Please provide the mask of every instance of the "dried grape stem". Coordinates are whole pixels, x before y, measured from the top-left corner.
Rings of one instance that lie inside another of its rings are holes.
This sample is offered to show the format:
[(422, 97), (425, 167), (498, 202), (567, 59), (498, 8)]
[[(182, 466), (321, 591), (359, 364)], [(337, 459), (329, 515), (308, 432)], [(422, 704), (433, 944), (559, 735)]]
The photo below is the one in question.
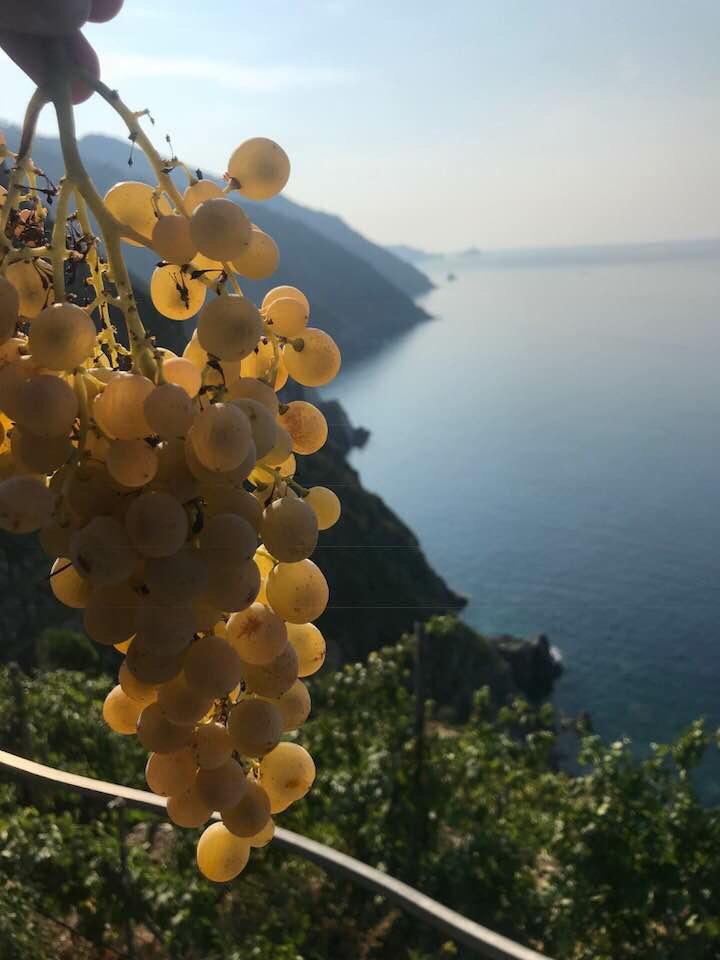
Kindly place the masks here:
[(85, 71), (81, 71), (84, 80), (118, 113), (125, 123), (129, 132), (129, 138), (141, 148), (153, 168), (161, 188), (170, 198), (178, 211), (187, 216), (186, 210), (183, 199), (167, 171), (166, 165), (140, 125), (138, 114), (130, 110), (120, 97), (117, 91), (113, 90), (101, 81)]
[(47, 92), (38, 87), (33, 94), (28, 104), (24, 119), (19, 149), (16, 158), (16, 162), (10, 177), (4, 204), (0, 211), (0, 255), (4, 255), (10, 248), (10, 244), (6, 237), (5, 233), (11, 210), (17, 206), (18, 198), (23, 179), (30, 168), (29, 152), (33, 141), (38, 118), (42, 109), (49, 100)]

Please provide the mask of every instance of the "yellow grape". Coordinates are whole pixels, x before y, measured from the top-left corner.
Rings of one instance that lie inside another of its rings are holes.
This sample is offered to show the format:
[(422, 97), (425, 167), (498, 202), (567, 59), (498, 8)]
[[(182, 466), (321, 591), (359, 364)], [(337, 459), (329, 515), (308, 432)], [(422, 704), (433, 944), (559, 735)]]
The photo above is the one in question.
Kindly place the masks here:
[(261, 305), (261, 312), (265, 315), (273, 303), (277, 300), (283, 298), (288, 298), (296, 300), (303, 305), (305, 314), (309, 316), (310, 312), (310, 305), (308, 300), (304, 293), (294, 286), (286, 285), (281, 285), (270, 290), (265, 296)]
[(185, 208), (189, 216), (193, 213), (197, 206), (206, 200), (214, 198), (222, 198), (224, 195), (223, 190), (212, 181), (203, 179), (198, 181), (191, 185), (185, 190), (184, 197)]
[(266, 701), (252, 698), (240, 701), (230, 712), (228, 720), (228, 732), (235, 749), (244, 756), (255, 758), (263, 756), (274, 748), (279, 742), (282, 732), (282, 715), (275, 705)]
[[(162, 196), (154, 198), (154, 189), (146, 183), (131, 181), (124, 181), (116, 184), (106, 192), (104, 202), (108, 210), (122, 225), (131, 227), (149, 241), (158, 218), (156, 210), (162, 215), (170, 215), (172, 210), (166, 198)], [(130, 245), (141, 246), (140, 242), (124, 237)]]
[(312, 623), (287, 623), (288, 639), (295, 649), (298, 657), (298, 677), (305, 677), (315, 674), (323, 665), (326, 654), (326, 646), (324, 638), (319, 629)]
[[(291, 453), (277, 468), (280, 474), (283, 479), (293, 478), (297, 470), (297, 461), (295, 455)], [(295, 496), (294, 492), (291, 491), (291, 495)], [(288, 493), (287, 489), (284, 493)]]
[(279, 263), (279, 251), (276, 243), (269, 235), (253, 224), (248, 245), (244, 252), (233, 260), (232, 266), (235, 271), (245, 277), (255, 280), (265, 279), (274, 273)]
[(311, 710), (311, 700), (309, 692), (305, 684), (299, 678), (290, 688), (278, 698), (273, 701), (281, 716), (283, 732), (289, 732), (298, 729), (307, 719)]
[(72, 535), (70, 542), (70, 557), (77, 572), (95, 585), (120, 583), (128, 578), (136, 568), (139, 559), (121, 523), (112, 517), (104, 516), (96, 516), (83, 527)]
[(225, 696), (241, 681), (242, 665), (238, 655), (228, 642), (215, 635), (210, 635), (202, 638), (192, 645), (185, 659), (184, 668), (185, 679), (192, 689), (202, 695), (213, 698)]
[(151, 238), (152, 246), (164, 260), (174, 264), (181, 265), (189, 263), (198, 251), (192, 240), (188, 218), (178, 214), (171, 214), (159, 217), (154, 225)]
[[(215, 367), (208, 367), (209, 359), (207, 351), (203, 349), (198, 340), (195, 330), (183, 353), (183, 358), (188, 360), (196, 366), (201, 373), (205, 385), (221, 386), (225, 383), (231, 383), (240, 376), (241, 366), (241, 361), (235, 361), (225, 360), (221, 361), (213, 360)], [(214, 368), (219, 366), (219, 370)]]
[(198, 342), (207, 353), (225, 361), (239, 361), (251, 354), (262, 334), (262, 320), (256, 306), (247, 298), (233, 293), (213, 298), (203, 310), (198, 320), (197, 327)]
[(190, 219), (190, 229), (193, 242), (199, 252), (214, 260), (221, 261), (231, 261), (243, 254), (250, 242), (251, 224), (241, 207), (225, 197), (206, 199), (194, 209)]
[(18, 294), (14, 286), (4, 277), (0, 277), (0, 343), (4, 343), (14, 336), (19, 315), (20, 302)]
[(205, 516), (211, 518), (219, 514), (235, 514), (245, 519), (257, 531), (259, 529), (262, 518), (262, 509), (255, 498), (244, 489), (236, 487), (209, 487), (203, 490), (203, 497), (205, 501)]
[(222, 262), (205, 256), (198, 252), (193, 258), (192, 265), (194, 271), (202, 271), (206, 281), (210, 281), (218, 293), (218, 284), (222, 276), (225, 272), (224, 267)]
[(267, 846), (273, 838), (275, 833), (275, 825), (273, 819), (269, 818), (266, 824), (258, 833), (251, 837), (247, 838), (248, 842), (252, 848), (261, 848)]
[(227, 623), (227, 639), (244, 662), (251, 664), (268, 664), (283, 652), (288, 642), (288, 634), (284, 621), (261, 603), (255, 602), (245, 610), (233, 613)]
[(102, 645), (110, 646), (126, 640), (132, 636), (134, 632), (136, 613), (140, 598), (128, 582), (119, 584), (105, 585), (94, 588), (85, 606), (83, 617), (83, 624), (86, 632), (91, 639)]
[(132, 641), (127, 651), (125, 663), (128, 669), (136, 679), (147, 685), (158, 685), (166, 682), (178, 675), (183, 665), (183, 653), (165, 652), (154, 650), (148, 642), (136, 636)]
[(159, 464), (158, 471), (152, 485), (154, 489), (170, 493), (183, 503), (196, 498), (199, 494), (199, 485), (197, 479), (189, 468), (186, 456), (185, 443), (182, 439), (165, 440), (158, 448)]
[(306, 328), (299, 339), (302, 341), (302, 349), (298, 349), (289, 342), (283, 352), (284, 364), (290, 376), (302, 385), (312, 387), (324, 386), (336, 377), (341, 365), (340, 351), (332, 338), (323, 331), (316, 328)]
[(162, 369), (164, 379), (169, 383), (180, 387), (187, 393), (190, 398), (194, 398), (199, 392), (202, 385), (202, 374), (191, 361), (183, 357), (172, 357), (164, 361)]
[(136, 632), (138, 640), (151, 651), (164, 656), (180, 654), (190, 643), (197, 626), (192, 607), (186, 598), (184, 603), (162, 603), (156, 598), (148, 595), (138, 606), (136, 614)]
[(288, 643), (281, 653), (274, 660), (269, 663), (261, 665), (242, 663), (242, 675), (248, 690), (263, 698), (276, 699), (289, 689), (298, 678), (298, 660), (294, 647)]
[(277, 434), (277, 425), (274, 417), (267, 407), (258, 401), (250, 398), (240, 398), (231, 402), (243, 411), (249, 420), (256, 452), (257, 459), (261, 459), (272, 450), (276, 442)]
[(185, 544), (189, 531), (188, 515), (178, 500), (170, 494), (159, 491), (146, 491), (132, 501), (126, 513), (125, 526), (131, 543), (143, 556), (155, 558), (170, 557), (178, 552)]
[(263, 758), (260, 767), (261, 784), (267, 791), (271, 801), (273, 812), (279, 812), (307, 793), (315, 779), (315, 765), (309, 753), (297, 743), (283, 742)]
[(159, 459), (155, 448), (140, 439), (131, 440), (115, 440), (110, 443), (106, 459), (106, 464), (108, 472), (117, 482), (128, 488), (140, 487), (150, 482), (158, 471)]
[(249, 780), (246, 790), (238, 803), (233, 807), (223, 810), (222, 815), (223, 822), (229, 831), (236, 837), (247, 838), (248, 843), (266, 827), (270, 819), (270, 800), (264, 789), (255, 781)]
[(130, 699), (135, 701), (143, 707), (157, 700), (158, 692), (158, 686), (153, 684), (147, 684), (140, 681), (134, 676), (128, 668), (124, 661), (120, 667), (118, 674), (118, 680), (120, 685), (125, 693)]
[(69, 480), (63, 480), (64, 495), (75, 525), (80, 525), (98, 514), (110, 515), (118, 512), (122, 504), (122, 496), (107, 472), (104, 464), (90, 461), (81, 465), (71, 473)]
[(56, 519), (51, 519), (48, 523), (40, 529), (38, 537), (41, 547), (50, 559), (66, 555), (69, 549), (69, 543), (70, 537), (73, 531), (73, 527), (67, 522), (61, 522)]
[(169, 818), (175, 825), (187, 828), (196, 828), (204, 825), (212, 814), (212, 810), (200, 799), (194, 782), (189, 788), (174, 796), (169, 797), (167, 803), (167, 810)]
[[(74, 448), (68, 436), (50, 437), (38, 436), (27, 430), (21, 430), (16, 427), (12, 432), (11, 443), (11, 449), (13, 457), (18, 465), (23, 467), (25, 472), (32, 473), (51, 474), (68, 460)], [(55, 556), (63, 550), (52, 550), (50, 555)]]
[(218, 403), (208, 406), (197, 415), (188, 436), (193, 449), (201, 464), (211, 471), (231, 471), (239, 467), (254, 448), (251, 428), (248, 418), (236, 405)]
[(206, 520), (198, 541), (200, 550), (211, 571), (211, 575), (222, 576), (224, 567), (243, 563), (253, 557), (257, 546), (258, 535), (254, 527), (244, 519), (234, 514), (219, 514)]
[(155, 793), (162, 796), (171, 796), (180, 794), (187, 790), (193, 785), (196, 771), (196, 765), (191, 750), (186, 747), (175, 752), (162, 754), (151, 753), (146, 764), (145, 773), (147, 783), (150, 789)]
[(269, 306), (265, 315), (266, 323), (272, 327), (272, 331), (275, 335), (285, 337), (295, 337), (301, 335), (309, 321), (309, 314), (300, 300), (288, 297), (275, 299)]
[(62, 557), (55, 560), (52, 566), (50, 574), (50, 586), (55, 597), (63, 604), (74, 609), (83, 609), (91, 598), (92, 588), (88, 581), (80, 576), (68, 558)]
[(45, 437), (54, 437), (67, 436), (73, 425), (78, 413), (78, 403), (74, 392), (67, 382), (54, 375), (40, 375), (31, 378), (22, 384), (16, 395), (15, 419), (20, 425), (38, 436)]
[(235, 380), (229, 387), (225, 396), (227, 401), (233, 401), (246, 398), (254, 400), (264, 405), (275, 418), (279, 411), (279, 403), (275, 391), (267, 384), (260, 380), (246, 376)]
[(165, 717), (171, 722), (181, 726), (193, 726), (205, 716), (212, 706), (212, 698), (203, 695), (189, 686), (183, 675), (178, 676), (160, 686), (158, 691), (157, 702)]
[(211, 882), (226, 883), (238, 876), (245, 868), (249, 859), (250, 846), (248, 842), (230, 833), (224, 825), (218, 822), (207, 827), (198, 841), (197, 852), (197, 861), (200, 872)]
[[(252, 352), (243, 358), (241, 368), (241, 375), (242, 377), (268, 380), (273, 363), (275, 354), (273, 345), (267, 337), (263, 336), (257, 343)], [(276, 390), (280, 388), (274, 387)]]
[(126, 654), (129, 648), (132, 641), (133, 637), (121, 643), (114, 644), (114, 648), (120, 653), (124, 655)]
[(196, 766), (203, 769), (212, 769), (220, 766), (230, 759), (233, 749), (232, 742), (225, 726), (219, 723), (200, 723), (195, 729), (190, 744)]
[(221, 577), (211, 578), (208, 586), (202, 595), (206, 602), (215, 608), (218, 612), (223, 611), (227, 613), (243, 610), (256, 600), (260, 586), (260, 574), (255, 561), (251, 559), (237, 567), (228, 567), (224, 569)]
[(150, 282), (150, 294), (153, 305), (164, 316), (170, 319), (180, 321), (194, 317), (203, 306), (207, 293), (207, 288), (200, 279), (193, 278), (190, 271), (174, 265), (155, 267)]
[(42, 310), (33, 320), (29, 334), (28, 345), (34, 361), (37, 365), (53, 370), (71, 370), (80, 365), (92, 355), (96, 346), (96, 332), (94, 324), (87, 311), (71, 303), (57, 303)]
[(255, 561), (258, 566), (262, 577), (266, 577), (272, 569), (275, 564), (274, 559), (265, 549), (263, 544), (260, 549), (256, 552)]
[(152, 432), (144, 414), (144, 402), (156, 387), (151, 380), (143, 376), (135, 374), (120, 373), (109, 382), (102, 393), (93, 401), (93, 410), (94, 416), (104, 433), (112, 438), (128, 440), (150, 436)]
[(209, 576), (207, 564), (196, 549), (186, 546), (173, 555), (159, 558), (147, 558), (142, 576), (149, 593), (149, 600), (153, 603), (163, 604), (186, 603), (206, 588)]
[(138, 718), (143, 708), (141, 704), (129, 698), (120, 686), (115, 686), (107, 696), (103, 704), (103, 717), (108, 726), (117, 733), (124, 735), (136, 734)]
[(166, 718), (157, 702), (153, 702), (143, 708), (138, 720), (137, 729), (138, 738), (145, 749), (156, 753), (165, 754), (173, 753), (187, 746), (191, 738), (192, 728), (188, 726), (179, 726), (172, 723)]
[(269, 199), (279, 193), (286, 185), (290, 172), (290, 160), (281, 146), (272, 140), (262, 137), (255, 137), (245, 141), (235, 149), (228, 162), (228, 174), (235, 182), (236, 188), (249, 199), (257, 201)]
[(196, 626), (198, 631), (211, 631), (218, 620), (222, 615), (222, 611), (220, 607), (205, 596), (205, 591), (201, 591), (201, 595), (193, 599), (193, 609), (196, 620)]
[[(185, 436), (192, 423), (193, 415), (193, 408), (191, 398), (183, 387), (168, 382), (160, 385), (146, 398), (144, 405), (144, 415), (153, 433), (164, 439), (170, 439)], [(167, 364), (163, 364), (163, 373)]]
[(36, 260), (27, 261), (17, 261), (9, 265), (5, 271), (5, 279), (16, 289), (19, 300), (19, 312), (21, 316), (28, 318), (34, 318), (52, 301), (53, 291), (48, 273), (41, 270)]
[(278, 563), (268, 575), (267, 594), (271, 607), (282, 619), (290, 623), (303, 624), (317, 619), (326, 608), (329, 596), (327, 581), (318, 567), (309, 558), (296, 563)]
[(276, 440), (273, 447), (262, 459), (263, 464), (272, 467), (278, 467), (287, 460), (292, 452), (292, 438), (289, 433), (282, 424), (278, 424), (276, 432)]
[(322, 486), (315, 486), (310, 489), (304, 500), (313, 510), (317, 516), (319, 530), (326, 530), (332, 527), (338, 520), (341, 514), (341, 506), (339, 498), (332, 490)]
[(220, 810), (236, 805), (247, 788), (247, 782), (242, 766), (235, 760), (231, 758), (219, 766), (208, 769), (199, 769), (196, 775), (195, 784), (199, 797), (213, 810)]
[(273, 557), (282, 562), (294, 563), (306, 559), (316, 548), (318, 537), (318, 525), (315, 513), (304, 501), (293, 497), (284, 497), (274, 501), (266, 507), (260, 532), (264, 544)]
[(328, 430), (326, 419), (320, 410), (312, 404), (301, 400), (296, 400), (289, 403), (280, 417), (280, 423), (289, 433), (292, 439), (292, 448), (294, 452), (304, 455), (310, 455), (320, 450), (327, 440)]

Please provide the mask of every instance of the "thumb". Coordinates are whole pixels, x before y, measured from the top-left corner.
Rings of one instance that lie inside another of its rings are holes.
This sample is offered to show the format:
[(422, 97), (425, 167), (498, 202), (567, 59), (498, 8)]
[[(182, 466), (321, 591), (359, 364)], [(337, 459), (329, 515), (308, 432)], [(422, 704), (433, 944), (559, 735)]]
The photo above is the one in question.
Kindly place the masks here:
[(90, 14), (92, 5), (91, 0), (35, 0), (29, 4), (27, 0), (0, 0), (0, 29), (16, 33), (49, 36), (65, 35), (74, 32), (86, 22)]

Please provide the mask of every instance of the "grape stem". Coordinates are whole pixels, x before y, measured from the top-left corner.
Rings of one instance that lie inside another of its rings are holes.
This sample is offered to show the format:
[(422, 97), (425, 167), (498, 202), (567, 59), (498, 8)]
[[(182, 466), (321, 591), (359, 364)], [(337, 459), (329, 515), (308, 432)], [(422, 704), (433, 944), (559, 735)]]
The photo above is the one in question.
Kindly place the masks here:
[[(56, 79), (53, 100), (57, 116), (62, 151), (68, 177), (72, 180), (77, 191), (83, 196), (101, 228), (107, 252), (111, 278), (116, 286), (120, 307), (126, 326), (135, 370), (155, 380), (155, 365), (146, 332), (140, 317), (131, 283), (121, 251), (120, 240), (121, 235), (134, 236), (136, 232), (120, 225), (107, 209), (84, 167), (77, 145), (74, 117), (67, 76), (61, 73)], [(137, 234), (145, 245), (149, 241)]]
[(78, 401), (79, 413), (79, 438), (76, 462), (79, 467), (82, 463), (85, 452), (90, 419), (89, 412), (89, 401), (85, 379), (85, 373), (79, 368), (74, 374), (74, 390)]
[[(89, 270), (89, 281), (95, 293), (95, 301), (103, 323), (106, 342), (110, 353), (110, 359), (113, 366), (117, 366), (118, 345), (115, 336), (115, 331), (110, 318), (108, 304), (100, 262), (97, 250), (97, 239), (94, 235), (90, 222), (85, 201), (81, 193), (76, 188), (75, 195), (78, 219), (88, 246), (86, 260)], [(88, 308), (90, 315), (96, 307)]]
[(132, 112), (121, 99), (117, 91), (113, 90), (100, 80), (81, 68), (76, 68), (79, 74), (119, 115), (125, 123), (129, 132), (129, 138), (141, 148), (153, 168), (159, 184), (172, 201), (177, 210), (182, 214), (188, 216), (183, 199), (167, 171), (167, 166), (140, 125), (139, 119), (146, 111)]
[(66, 177), (61, 180), (58, 199), (55, 222), (53, 227), (51, 245), (51, 256), (53, 272), (54, 302), (61, 303), (66, 300), (65, 273), (65, 261), (67, 253), (66, 240), (66, 227), (70, 195), (72, 194), (75, 185)]

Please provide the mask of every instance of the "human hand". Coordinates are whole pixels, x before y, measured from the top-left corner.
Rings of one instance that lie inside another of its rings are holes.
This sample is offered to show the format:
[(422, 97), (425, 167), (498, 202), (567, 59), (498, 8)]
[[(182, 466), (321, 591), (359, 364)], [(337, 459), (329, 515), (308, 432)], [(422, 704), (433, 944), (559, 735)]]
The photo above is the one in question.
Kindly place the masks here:
[[(64, 44), (70, 61), (82, 67), (98, 78), (100, 71), (97, 54), (80, 31), (85, 22), (107, 22), (118, 13), (123, 4), (122, 0), (18, 0), (0, 0), (0, 47), (40, 86), (49, 80), (48, 67), (52, 60), (52, 44), (60, 38)], [(80, 103), (87, 99), (93, 91), (83, 80), (74, 80), (72, 86), (73, 103)]]

